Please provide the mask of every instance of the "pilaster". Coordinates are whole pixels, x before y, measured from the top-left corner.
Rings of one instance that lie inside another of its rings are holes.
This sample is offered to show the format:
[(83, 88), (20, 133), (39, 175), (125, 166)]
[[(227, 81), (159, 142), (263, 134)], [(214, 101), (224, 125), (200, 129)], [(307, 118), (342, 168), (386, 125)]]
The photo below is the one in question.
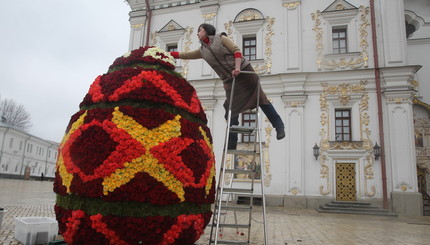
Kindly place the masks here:
[(404, 26), (405, 26), (404, 7), (403, 0), (381, 0), (380, 3), (382, 27), (385, 66), (398, 66), (406, 64), (406, 59), (405, 55), (406, 51), (406, 34)]
[(283, 96), (282, 98), (285, 104), (285, 108), (287, 117), (285, 121), (286, 139), (286, 171), (285, 177), (286, 195), (303, 196), (304, 194), (304, 151), (304, 108), (307, 97), (306, 95), (292, 95), (288, 96)]
[(130, 26), (131, 30), (130, 32), (129, 51), (130, 51), (138, 48), (144, 44), (145, 31), (147, 15), (146, 17), (146, 10), (137, 10), (135, 11), (130, 12)]
[(302, 38), (301, 32), (302, 34), (301, 11), (301, 1), (291, 1), (283, 0), (284, 12), (284, 31), (285, 35), (284, 38), (286, 41), (286, 53), (285, 57), (286, 71), (291, 71), (300, 72), (302, 67), (301, 63), (302, 57), (301, 59), (302, 52), (301, 48)]

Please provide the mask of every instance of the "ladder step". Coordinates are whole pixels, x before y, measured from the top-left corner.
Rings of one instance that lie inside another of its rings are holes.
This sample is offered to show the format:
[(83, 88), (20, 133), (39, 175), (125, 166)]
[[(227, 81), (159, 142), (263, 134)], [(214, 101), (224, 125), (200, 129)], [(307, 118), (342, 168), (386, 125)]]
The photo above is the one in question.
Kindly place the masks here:
[(230, 128), (230, 132), (235, 133), (240, 133), (249, 134), (253, 132), (256, 128), (256, 127), (239, 126), (231, 126)]
[(245, 228), (247, 229), (251, 227), (251, 225), (249, 224), (234, 224), (220, 223), (219, 226), (221, 228)]
[(252, 209), (252, 207), (250, 206), (226, 206), (222, 205), (221, 208), (221, 210), (230, 211), (248, 211)]
[(251, 189), (232, 188), (224, 188), (223, 191), (224, 194), (230, 194), (228, 193), (235, 194), (252, 194), (253, 192), (253, 190)]
[(254, 174), (257, 172), (253, 170), (234, 169), (225, 169), (225, 172), (228, 173), (243, 174)]
[[(217, 244), (249, 244), (249, 242), (247, 241), (233, 241), (223, 240), (219, 240), (218, 239)], [(211, 243), (215, 243), (215, 241), (213, 240), (211, 240)]]
[[(241, 155), (252, 155), (256, 152), (249, 150), (228, 150), (227, 152), (228, 154)], [(256, 154), (259, 154), (257, 151)]]

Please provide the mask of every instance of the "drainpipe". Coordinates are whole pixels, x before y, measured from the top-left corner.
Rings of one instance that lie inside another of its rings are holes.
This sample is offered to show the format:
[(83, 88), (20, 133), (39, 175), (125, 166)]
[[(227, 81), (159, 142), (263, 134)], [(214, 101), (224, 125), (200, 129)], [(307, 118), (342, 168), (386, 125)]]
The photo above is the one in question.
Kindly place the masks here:
[(379, 134), (380, 146), (381, 154), (380, 158), (382, 177), (383, 201), (383, 208), (388, 209), (387, 185), (385, 154), (384, 129), (383, 124), (382, 98), (381, 85), (379, 62), (377, 42), (376, 33), (375, 9), (374, 0), (370, 0), (371, 27), (372, 31), (372, 38), (374, 58), (374, 67), (376, 87), (377, 98), (378, 112)]
[(151, 28), (152, 12), (151, 7), (149, 1), (150, 0), (145, 0), (146, 4), (146, 14), (148, 19), (147, 24), (146, 35), (145, 46), (148, 46), (149, 44), (149, 37)]

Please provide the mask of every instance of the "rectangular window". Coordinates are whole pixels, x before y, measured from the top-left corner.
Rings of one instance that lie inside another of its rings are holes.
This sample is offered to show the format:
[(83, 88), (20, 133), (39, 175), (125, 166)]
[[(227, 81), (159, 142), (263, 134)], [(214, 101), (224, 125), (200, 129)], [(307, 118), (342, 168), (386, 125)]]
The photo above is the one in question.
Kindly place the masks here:
[(346, 27), (340, 27), (342, 28), (337, 27), (332, 29), (332, 40), (333, 52), (334, 54), (347, 53), (347, 31)]
[(29, 143), (27, 145), (27, 151), (28, 153), (32, 153), (32, 145), (33, 144)]
[(255, 36), (253, 37), (244, 37), (243, 40), (243, 56), (248, 60), (256, 60), (256, 38)]
[(23, 142), (21, 141), (20, 140), (19, 150), (21, 151), (23, 146)]
[(335, 140), (338, 141), (350, 141), (352, 140), (351, 133), (351, 110), (349, 109), (336, 109), (335, 112)]
[(178, 48), (177, 44), (167, 44), (167, 46), (166, 50), (169, 52), (173, 52), (178, 51)]
[[(242, 116), (242, 126), (251, 127), (255, 127), (256, 125), (256, 114), (253, 112), (245, 112), (241, 114)], [(251, 134), (242, 134), (242, 142), (247, 143), (254, 142), (255, 140), (255, 134), (253, 133)]]
[(9, 148), (13, 148), (13, 138), (11, 138), (10, 137)]

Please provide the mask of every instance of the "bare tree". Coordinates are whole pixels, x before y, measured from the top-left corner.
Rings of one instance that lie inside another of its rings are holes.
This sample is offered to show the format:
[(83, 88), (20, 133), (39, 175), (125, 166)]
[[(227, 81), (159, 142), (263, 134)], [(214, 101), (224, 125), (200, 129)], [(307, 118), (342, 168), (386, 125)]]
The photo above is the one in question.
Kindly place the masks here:
[(19, 105), (12, 99), (6, 99), (2, 100), (0, 96), (0, 112), (1, 120), (15, 127), (24, 131), (28, 131), (32, 126), (31, 121), (31, 117), (30, 113), (27, 112), (24, 106), (25, 105), (19, 104)]

